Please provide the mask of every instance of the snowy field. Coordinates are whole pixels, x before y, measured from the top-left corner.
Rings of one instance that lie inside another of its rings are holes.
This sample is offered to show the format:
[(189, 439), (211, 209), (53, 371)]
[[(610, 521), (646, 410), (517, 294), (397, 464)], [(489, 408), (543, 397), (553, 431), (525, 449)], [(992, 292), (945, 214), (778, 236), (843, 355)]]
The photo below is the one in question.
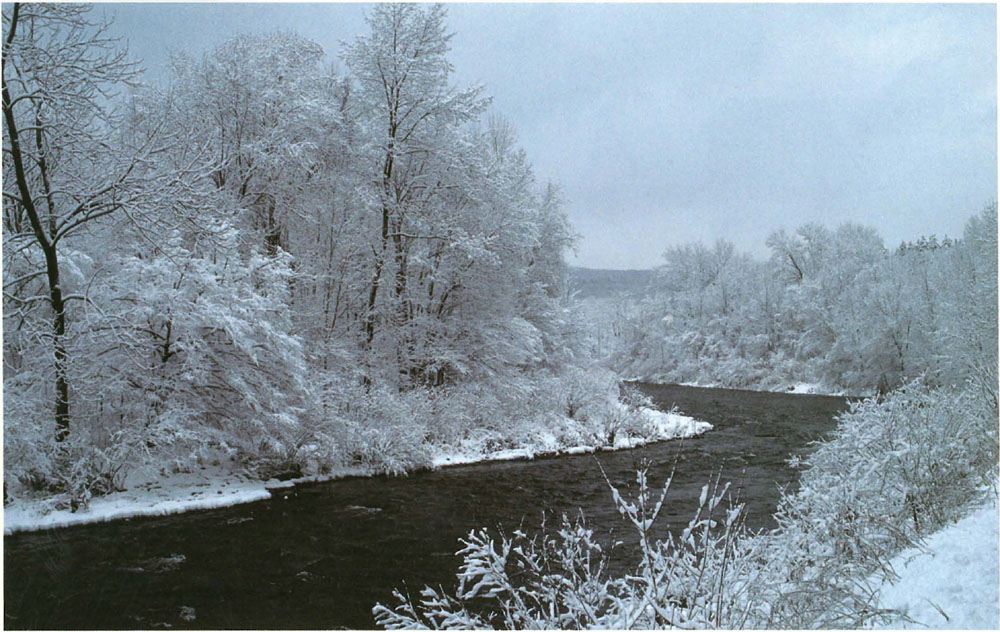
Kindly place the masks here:
[[(92, 499), (88, 507), (71, 511), (63, 497), (30, 500), (16, 499), (3, 508), (3, 534), (54, 528), (142, 516), (158, 516), (194, 510), (209, 509), (268, 499), (274, 490), (288, 488), (300, 483), (328, 481), (351, 476), (363, 476), (371, 473), (361, 468), (342, 468), (332, 473), (289, 480), (254, 480), (235, 472), (225, 464), (203, 466), (192, 472), (163, 475), (147, 472), (139, 472), (127, 481), (128, 489)], [(633, 448), (652, 442), (695, 436), (711, 429), (711, 424), (677, 413), (670, 413), (645, 408), (640, 411), (644, 419), (646, 437), (616, 436), (613, 447), (596, 448), (587, 445), (560, 446), (552, 434), (540, 433), (534, 445), (485, 453), (479, 443), (438, 448), (432, 462), (434, 468), (493, 461), (525, 459), (548, 455), (590, 453), (597, 449), (614, 450)]]
[(1000, 584), (998, 564), (998, 518), (997, 501), (995, 496), (992, 502), (954, 524), (930, 536), (921, 549), (908, 549), (892, 560), (891, 564), (900, 577), (895, 584), (885, 584), (881, 589), (880, 608), (897, 610), (905, 617), (881, 629), (969, 629), (1000, 630)]

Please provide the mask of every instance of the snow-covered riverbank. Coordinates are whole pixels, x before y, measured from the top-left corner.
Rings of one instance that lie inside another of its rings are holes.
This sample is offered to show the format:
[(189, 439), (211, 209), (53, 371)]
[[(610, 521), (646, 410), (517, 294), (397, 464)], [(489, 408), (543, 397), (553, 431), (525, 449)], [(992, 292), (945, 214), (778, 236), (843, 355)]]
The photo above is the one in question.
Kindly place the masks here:
[[(356, 467), (345, 467), (326, 474), (287, 480), (256, 480), (234, 471), (232, 464), (222, 463), (201, 465), (193, 471), (168, 474), (138, 472), (126, 482), (128, 489), (92, 499), (87, 507), (73, 511), (64, 496), (29, 499), (16, 499), (3, 508), (3, 534), (55, 528), (143, 516), (155, 516), (222, 507), (268, 499), (276, 492), (300, 484), (371, 475), (372, 471)], [(675, 412), (666, 412), (645, 408), (640, 411), (645, 423), (645, 436), (616, 436), (613, 446), (597, 447), (585, 445), (562, 446), (552, 433), (541, 433), (531, 445), (486, 452), (483, 445), (471, 442), (457, 446), (434, 446), (432, 462), (434, 468), (506, 460), (531, 459), (540, 456), (589, 453), (599, 450), (617, 450), (633, 448), (653, 442), (691, 437), (711, 429), (712, 425)]]
[(991, 502), (954, 524), (928, 537), (921, 548), (913, 548), (902, 552), (890, 562), (899, 576), (899, 581), (882, 585), (879, 608), (897, 610), (903, 617), (882, 629), (1000, 629), (1000, 579), (998, 575), (998, 536), (998, 513), (996, 497)]
[(547, 431), (539, 433), (533, 445), (497, 451), (485, 455), (481, 445), (471, 442), (452, 448), (440, 450), (433, 458), (433, 466), (438, 467), (492, 461), (527, 459), (546, 455), (591, 453), (600, 450), (616, 450), (636, 448), (652, 442), (692, 437), (712, 429), (712, 425), (675, 412), (665, 412), (643, 407), (640, 411), (646, 427), (644, 436), (617, 435), (614, 439), (613, 445), (597, 447), (589, 445), (561, 446), (555, 435)]
[(729, 390), (744, 390), (758, 392), (794, 394), (804, 394), (845, 397), (862, 398), (871, 397), (874, 393), (868, 392), (858, 392), (848, 393), (842, 389), (832, 388), (817, 382), (805, 382), (783, 383), (779, 385), (743, 385), (737, 386), (721, 382), (707, 381), (690, 381), (674, 382), (653, 377), (642, 378), (630, 378), (626, 381), (663, 385), (677, 384), (681, 386), (686, 386), (702, 388), (721, 388)]

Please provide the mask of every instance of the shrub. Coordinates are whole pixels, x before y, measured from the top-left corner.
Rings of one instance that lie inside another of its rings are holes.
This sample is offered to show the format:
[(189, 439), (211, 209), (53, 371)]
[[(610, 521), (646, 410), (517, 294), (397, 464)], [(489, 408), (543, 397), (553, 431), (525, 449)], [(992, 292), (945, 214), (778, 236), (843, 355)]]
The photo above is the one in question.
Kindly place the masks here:
[(458, 553), (463, 556), (455, 596), (425, 586), (416, 601), (409, 593), (393, 591), (398, 604), (394, 609), (378, 604), (372, 609), (378, 624), (389, 629), (433, 628), (446, 629), (490, 628), (517, 629), (639, 629), (668, 626), (691, 627), (742, 627), (754, 606), (748, 602), (752, 574), (747, 565), (754, 563), (753, 541), (743, 537), (742, 505), (719, 508), (729, 486), (704, 486), (698, 511), (681, 538), (653, 541), (651, 533), (669, 489), (669, 479), (657, 498), (650, 490), (644, 468), (637, 473), (637, 493), (632, 499), (626, 499), (609, 483), (616, 508), (638, 533), (642, 557), (635, 572), (623, 578), (608, 579), (604, 551), (582, 519), (570, 523), (565, 516), (556, 534), (531, 537), (520, 531), (495, 539), (484, 530), (471, 532)]
[(826, 626), (854, 627), (883, 614), (874, 610), (875, 593), (867, 578), (879, 575), (894, 576), (886, 562), (900, 550), (950, 522), (982, 495), (982, 489), (995, 477), (997, 458), (996, 414), (985, 399), (970, 389), (932, 389), (920, 382), (912, 382), (884, 397), (865, 400), (840, 417), (836, 432), (810, 456), (798, 493), (784, 497), (776, 515), (780, 527), (768, 540), (775, 571), (776, 598), (773, 624), (780, 627)]

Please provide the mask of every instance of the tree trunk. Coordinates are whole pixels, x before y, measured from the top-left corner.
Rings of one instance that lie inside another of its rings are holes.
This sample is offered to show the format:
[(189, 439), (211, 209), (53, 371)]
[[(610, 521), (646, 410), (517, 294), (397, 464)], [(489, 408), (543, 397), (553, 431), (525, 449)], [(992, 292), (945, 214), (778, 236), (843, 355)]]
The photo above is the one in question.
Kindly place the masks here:
[(266, 221), (265, 236), (265, 247), (267, 255), (272, 257), (276, 256), (281, 245), (282, 226), (275, 221), (275, 202), (274, 198), (269, 196)]
[(54, 246), (51, 250), (51, 259), (46, 251), (46, 259), (50, 290), (50, 300), (54, 313), (53, 321), (56, 399), (55, 403), (56, 441), (63, 441), (68, 437), (70, 420), (67, 372), (68, 355), (64, 343), (66, 330), (65, 307), (59, 282), (59, 268)]
[[(22, 151), (10, 93), (8, 89), (4, 67), (2, 94), (3, 112), (10, 143), (10, 154), (14, 169), (16, 181), (22, 204), (30, 222), (34, 236), (44, 255), (49, 289), (49, 298), (53, 313), (53, 341), (55, 380), (55, 437), (58, 442), (68, 438), (70, 419), (67, 371), (68, 355), (65, 345), (66, 322), (64, 301), (60, 281), (60, 273), (56, 245), (45, 232), (26, 178)], [(4, 49), (4, 60), (17, 28), (19, 4), (14, 4)]]
[[(394, 163), (394, 140), (395, 130), (394, 126), (390, 124), (390, 138), (384, 161), (382, 179), (383, 197), (381, 205), (382, 218), (379, 249), (376, 253), (372, 280), (370, 284), (368, 302), (364, 324), (364, 350), (370, 353), (375, 331), (375, 308), (390, 235), (390, 220), (391, 210), (389, 200), (391, 189), (391, 181)], [(371, 376), (367, 375), (363, 380), (366, 387), (371, 385)]]
[(389, 233), (389, 210), (387, 205), (383, 203), (382, 210), (381, 243), (380, 252), (376, 252), (373, 276), (370, 285), (368, 301), (364, 325), (365, 336), (364, 341), (366, 350), (370, 350), (374, 338), (375, 322), (375, 306), (383, 268), (386, 245)]

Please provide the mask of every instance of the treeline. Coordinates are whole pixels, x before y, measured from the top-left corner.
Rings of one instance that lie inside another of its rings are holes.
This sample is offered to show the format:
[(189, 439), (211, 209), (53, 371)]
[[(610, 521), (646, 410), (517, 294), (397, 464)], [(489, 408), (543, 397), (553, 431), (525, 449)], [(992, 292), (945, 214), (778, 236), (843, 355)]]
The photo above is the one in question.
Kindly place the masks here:
[[(293, 33), (237, 36), (199, 58), (175, 54), (166, 87), (142, 86), (139, 68), (85, 5), (6, 4), (3, 10), (3, 217), (5, 486), (101, 493), (120, 485), (123, 470), (140, 461), (173, 458), (208, 446), (225, 451), (262, 473), (356, 463), (398, 471), (421, 461), (419, 446), (432, 439), (460, 440), (470, 428), (502, 434), (506, 411), (517, 410), (524, 419), (559, 408), (559, 396), (539, 394), (575, 352), (561, 302), (570, 232), (555, 186), (539, 186), (509, 124), (486, 113), (489, 101), (481, 89), (452, 86), (444, 7), (378, 4), (368, 16), (369, 32), (344, 47), (342, 72), (325, 65), (322, 47)], [(488, 402), (471, 394), (472, 384), (489, 382)]]
[(654, 298), (611, 301), (587, 306), (592, 325), (591, 343), (623, 374), (662, 381), (712, 383), (734, 387), (781, 388), (800, 382), (822, 383), (827, 389), (858, 393), (885, 392), (912, 378), (923, 377), (928, 385), (954, 384), (973, 376), (987, 384), (995, 384), (997, 359), (997, 214), (995, 202), (968, 220), (961, 240), (924, 238), (889, 251), (874, 229), (847, 223), (833, 230), (809, 223), (790, 233), (780, 229), (767, 239), (770, 257), (762, 262), (737, 251), (731, 243), (721, 239), (712, 246), (693, 244), (667, 249), (659, 271)]

